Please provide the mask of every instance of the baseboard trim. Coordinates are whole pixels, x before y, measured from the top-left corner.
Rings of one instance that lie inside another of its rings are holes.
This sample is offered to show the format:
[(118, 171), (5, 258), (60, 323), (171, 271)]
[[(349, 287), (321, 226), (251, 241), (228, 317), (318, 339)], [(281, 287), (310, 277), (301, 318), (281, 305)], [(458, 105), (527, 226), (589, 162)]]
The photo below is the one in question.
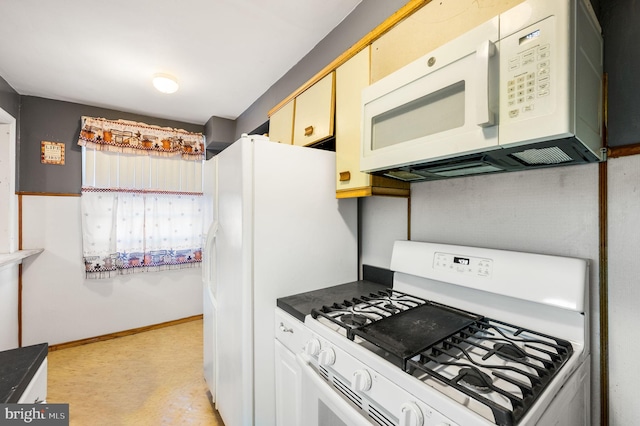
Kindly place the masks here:
[(52, 351), (69, 348), (97, 342), (109, 340), (117, 338), (136, 334), (157, 329), (189, 322), (203, 319), (203, 314), (193, 316), (180, 319), (138, 328), (126, 330), (90, 338), (73, 341), (54, 345), (49, 345), (49, 351)]

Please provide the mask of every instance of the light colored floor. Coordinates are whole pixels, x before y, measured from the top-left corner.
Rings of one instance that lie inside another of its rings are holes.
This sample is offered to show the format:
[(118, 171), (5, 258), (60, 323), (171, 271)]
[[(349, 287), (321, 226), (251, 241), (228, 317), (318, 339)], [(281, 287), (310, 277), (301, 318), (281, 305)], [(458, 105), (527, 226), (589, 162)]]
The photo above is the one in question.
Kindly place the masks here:
[(212, 408), (206, 395), (207, 389), (202, 376), (202, 319), (181, 324), (114, 339), (50, 352), (48, 356), (48, 403), (69, 403), (70, 425), (84, 426), (117, 425), (201, 425), (224, 426), (217, 414)]

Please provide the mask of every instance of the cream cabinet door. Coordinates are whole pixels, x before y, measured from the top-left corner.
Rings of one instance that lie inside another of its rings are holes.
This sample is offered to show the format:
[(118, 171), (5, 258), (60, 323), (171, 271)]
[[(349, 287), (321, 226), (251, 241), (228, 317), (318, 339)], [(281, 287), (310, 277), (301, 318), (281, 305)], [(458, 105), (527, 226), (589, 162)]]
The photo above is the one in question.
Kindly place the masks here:
[(445, 0), (430, 2), (402, 21), (382, 36), (372, 43), (371, 62), (371, 83), (375, 82), (405, 65), (425, 55), (438, 47), (524, 1), (525, 0)]
[(271, 141), (286, 144), (292, 144), (294, 113), (295, 100), (294, 98), (270, 116), (269, 125), (269, 138)]
[(334, 77), (335, 73), (333, 71), (296, 97), (294, 124), (293, 145), (307, 146), (333, 136), (334, 132), (335, 90)]
[(361, 93), (364, 88), (369, 85), (369, 71), (370, 49), (367, 47), (336, 69), (336, 187), (337, 191), (369, 186), (371, 179), (369, 174), (360, 172), (360, 155), (361, 133), (360, 129), (361, 115)]
[(370, 47), (368, 46), (337, 68), (336, 75), (336, 198), (343, 198), (360, 197), (378, 195), (408, 197), (410, 193), (410, 183), (384, 177), (370, 175), (360, 171), (361, 127), (361, 93), (364, 88), (369, 85), (370, 67)]

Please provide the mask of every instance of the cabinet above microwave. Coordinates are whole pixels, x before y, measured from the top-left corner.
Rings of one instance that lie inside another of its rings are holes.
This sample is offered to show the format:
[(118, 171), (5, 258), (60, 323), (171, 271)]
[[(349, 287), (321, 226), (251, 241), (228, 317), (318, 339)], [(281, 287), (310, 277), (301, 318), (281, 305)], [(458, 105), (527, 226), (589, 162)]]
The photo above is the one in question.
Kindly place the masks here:
[(361, 170), (406, 181), (431, 180), (465, 175), (602, 161), (602, 41), (600, 27), (588, 0), (527, 0), (364, 89), (362, 99)]

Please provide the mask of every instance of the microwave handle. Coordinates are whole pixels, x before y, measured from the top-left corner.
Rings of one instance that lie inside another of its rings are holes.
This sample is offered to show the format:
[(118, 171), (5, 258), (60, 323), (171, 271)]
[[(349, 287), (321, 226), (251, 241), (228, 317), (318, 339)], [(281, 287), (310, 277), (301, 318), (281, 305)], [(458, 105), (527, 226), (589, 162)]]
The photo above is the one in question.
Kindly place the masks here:
[(487, 40), (478, 46), (476, 53), (476, 61), (478, 73), (477, 78), (476, 114), (477, 120), (477, 125), (481, 127), (488, 127), (495, 125), (495, 118), (494, 114), (490, 109), (490, 102), (489, 83), (490, 77), (489, 73), (491, 57), (495, 55), (495, 45), (491, 41)]

